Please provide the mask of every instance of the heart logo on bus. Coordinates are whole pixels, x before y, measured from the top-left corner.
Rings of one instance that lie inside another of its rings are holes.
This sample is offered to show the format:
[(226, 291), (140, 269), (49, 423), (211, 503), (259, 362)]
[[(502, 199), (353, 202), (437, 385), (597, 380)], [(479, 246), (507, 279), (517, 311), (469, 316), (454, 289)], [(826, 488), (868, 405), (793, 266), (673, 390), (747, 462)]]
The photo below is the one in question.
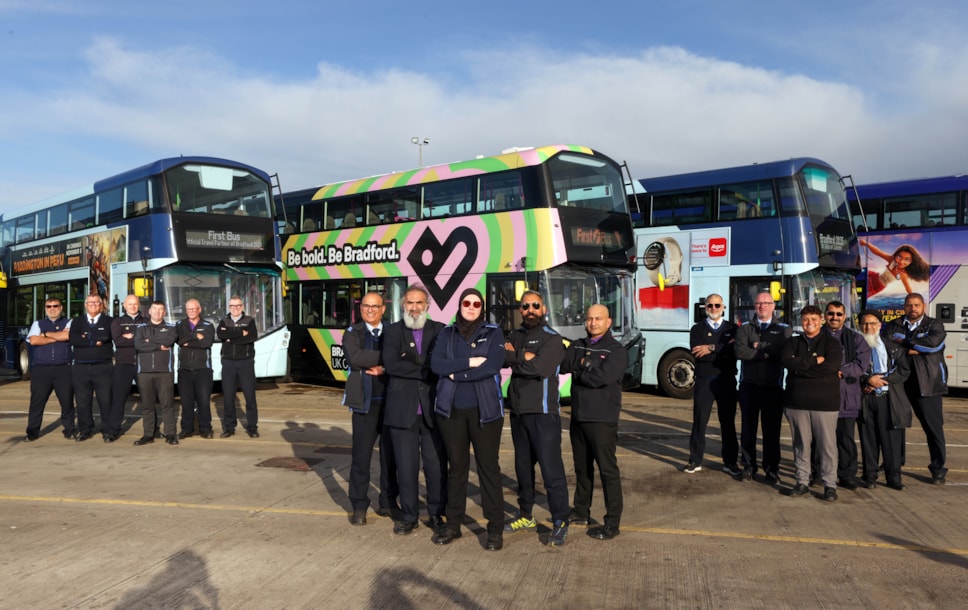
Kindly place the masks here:
[[(429, 291), (435, 303), (442, 307), (449, 302), (470, 271), (478, 255), (478, 241), (473, 231), (466, 227), (457, 227), (442, 244), (428, 227), (416, 242), (407, 259), (413, 269)], [(464, 256), (451, 268), (451, 258), (457, 246), (462, 243), (466, 246)], [(448, 279), (441, 287), (437, 278), (442, 276)]]

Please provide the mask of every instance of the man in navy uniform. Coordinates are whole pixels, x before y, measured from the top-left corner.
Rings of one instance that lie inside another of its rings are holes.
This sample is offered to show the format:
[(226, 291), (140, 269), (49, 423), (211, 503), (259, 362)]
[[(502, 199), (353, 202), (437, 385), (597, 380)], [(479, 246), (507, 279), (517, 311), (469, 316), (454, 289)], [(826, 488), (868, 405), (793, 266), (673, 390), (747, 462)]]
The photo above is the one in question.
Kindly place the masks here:
[(96, 395), (103, 426), (107, 424), (106, 419), (111, 411), (111, 400), (113, 367), (112, 318), (104, 312), (103, 299), (99, 294), (91, 293), (85, 299), (85, 313), (72, 321), (69, 331), (69, 341), (73, 350), (73, 361), (71, 372), (78, 422), (78, 433), (76, 441), (80, 442), (90, 439), (94, 433), (93, 402)]
[(63, 316), (63, 306), (61, 300), (55, 297), (49, 297), (45, 303), (46, 317), (35, 321), (30, 328), (26, 341), (31, 346), (32, 356), (28, 421), (24, 441), (29, 442), (36, 440), (40, 435), (44, 410), (51, 393), (55, 392), (61, 407), (61, 419), (64, 437), (70, 439), (76, 437), (75, 416), (73, 401), (71, 376), (63, 374), (63, 367), (71, 362), (71, 352), (69, 342), (69, 329), (71, 321)]

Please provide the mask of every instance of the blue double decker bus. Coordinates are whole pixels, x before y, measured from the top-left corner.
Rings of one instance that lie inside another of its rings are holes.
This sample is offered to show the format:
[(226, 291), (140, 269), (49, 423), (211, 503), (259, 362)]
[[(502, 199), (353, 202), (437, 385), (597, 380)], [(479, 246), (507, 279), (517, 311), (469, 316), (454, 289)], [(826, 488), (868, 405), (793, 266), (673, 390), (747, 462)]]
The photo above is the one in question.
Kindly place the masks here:
[(643, 384), (660, 386), (671, 397), (690, 398), (694, 384), (694, 361), (689, 348), (688, 329), (704, 317), (704, 299), (711, 293), (721, 294), (727, 307), (726, 315), (737, 324), (747, 323), (754, 315), (753, 301), (758, 291), (770, 290), (777, 302), (776, 315), (796, 325), (796, 312), (806, 304), (824, 305), (833, 299), (847, 304), (848, 314), (856, 313), (855, 277), (859, 270), (858, 245), (841, 176), (832, 166), (816, 158), (796, 158), (788, 160), (639, 180), (637, 193), (630, 194), (638, 265), (636, 275), (637, 326), (647, 337), (643, 363)]

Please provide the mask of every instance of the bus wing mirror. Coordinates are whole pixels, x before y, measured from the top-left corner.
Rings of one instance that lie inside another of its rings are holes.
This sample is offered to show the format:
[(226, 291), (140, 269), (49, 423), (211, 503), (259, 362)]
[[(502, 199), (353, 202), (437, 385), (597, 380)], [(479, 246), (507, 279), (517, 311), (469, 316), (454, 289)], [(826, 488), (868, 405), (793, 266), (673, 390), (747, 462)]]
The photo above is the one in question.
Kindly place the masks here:
[(0, 271), (0, 289), (4, 289), (8, 287), (8, 278), (6, 273), (2, 271)]
[(146, 278), (136, 278), (132, 280), (132, 291), (134, 295), (140, 298), (145, 298), (149, 296), (149, 280)]
[(779, 302), (781, 298), (781, 294), (782, 292), (781, 287), (781, 283), (778, 281), (770, 281), (770, 290), (771, 296), (775, 302)]

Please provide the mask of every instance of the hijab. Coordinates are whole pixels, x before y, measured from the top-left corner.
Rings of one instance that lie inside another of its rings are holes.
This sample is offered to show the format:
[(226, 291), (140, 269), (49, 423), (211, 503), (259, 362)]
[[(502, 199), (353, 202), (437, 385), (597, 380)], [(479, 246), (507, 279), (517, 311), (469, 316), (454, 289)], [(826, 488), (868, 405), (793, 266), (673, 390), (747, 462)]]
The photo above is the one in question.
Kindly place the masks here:
[[(467, 340), (483, 325), (485, 321), (483, 307), (484, 300), (482, 295), (477, 289), (469, 288), (462, 292), (458, 302), (458, 309), (455, 320), (455, 326), (461, 337)], [(462, 315), (461, 304), (467, 297), (472, 295), (481, 300), (482, 306), (478, 318), (473, 321), (466, 320)]]

